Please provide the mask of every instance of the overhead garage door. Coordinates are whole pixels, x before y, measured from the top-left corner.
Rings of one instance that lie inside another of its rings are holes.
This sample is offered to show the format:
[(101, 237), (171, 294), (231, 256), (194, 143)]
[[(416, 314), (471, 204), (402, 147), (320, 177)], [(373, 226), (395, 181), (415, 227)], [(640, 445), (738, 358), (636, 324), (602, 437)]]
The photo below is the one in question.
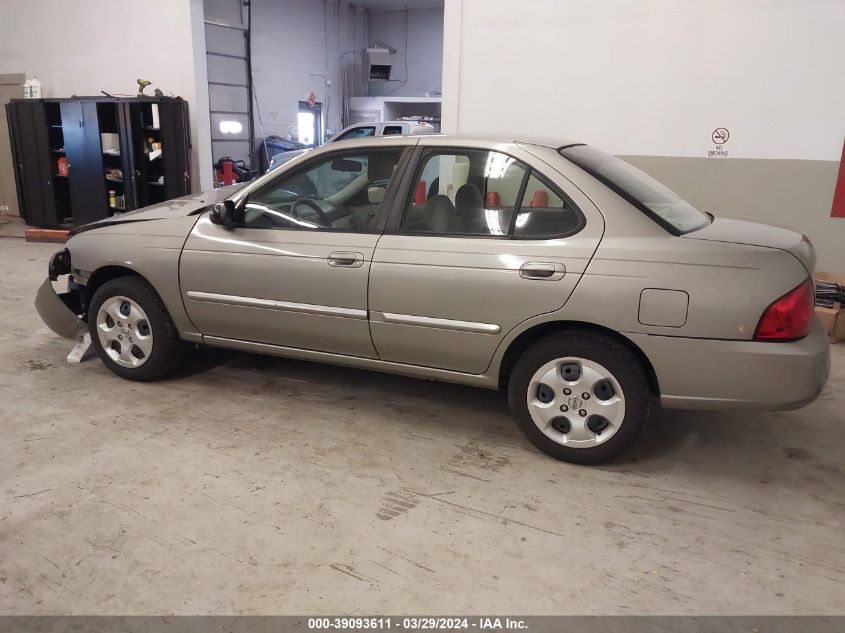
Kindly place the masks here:
[(244, 160), (249, 167), (253, 164), (252, 143), (253, 133), (251, 99), (251, 84), (249, 68), (249, 27), (248, 10), (242, 0), (204, 0), (206, 47), (213, 160), (215, 164), (221, 157), (230, 157), (236, 160)]

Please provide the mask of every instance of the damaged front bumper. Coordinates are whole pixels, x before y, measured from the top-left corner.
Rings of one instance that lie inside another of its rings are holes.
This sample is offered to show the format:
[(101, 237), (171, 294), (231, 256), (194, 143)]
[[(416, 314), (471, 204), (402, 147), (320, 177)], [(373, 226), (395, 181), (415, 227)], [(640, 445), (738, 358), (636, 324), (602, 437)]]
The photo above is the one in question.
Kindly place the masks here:
[(68, 291), (63, 293), (56, 293), (51, 282), (57, 280), (59, 276), (71, 273), (69, 251), (65, 249), (53, 255), (48, 266), (48, 277), (39, 288), (35, 301), (36, 310), (46, 325), (56, 333), (63, 337), (74, 339), (88, 328), (82, 317), (84, 311), (82, 305), (79, 288), (71, 278), (68, 283)]

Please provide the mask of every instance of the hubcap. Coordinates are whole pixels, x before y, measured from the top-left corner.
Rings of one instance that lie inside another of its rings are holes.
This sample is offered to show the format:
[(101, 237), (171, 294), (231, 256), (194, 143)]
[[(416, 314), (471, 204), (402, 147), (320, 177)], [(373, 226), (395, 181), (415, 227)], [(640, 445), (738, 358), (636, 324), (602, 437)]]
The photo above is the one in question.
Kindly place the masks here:
[(574, 448), (588, 448), (604, 443), (616, 433), (624, 420), (625, 412), (624, 394), (618, 382), (610, 371), (596, 362), (576, 357), (568, 357), (553, 360), (539, 368), (532, 377), (528, 387), (527, 404), (532, 420), (547, 437), (563, 445)]
[(106, 300), (99, 309), (96, 318), (97, 331), (100, 344), (110, 358), (120, 366), (131, 368), (137, 368), (146, 362), (153, 350), (153, 334), (147, 316), (138, 303), (126, 297), (114, 296)]

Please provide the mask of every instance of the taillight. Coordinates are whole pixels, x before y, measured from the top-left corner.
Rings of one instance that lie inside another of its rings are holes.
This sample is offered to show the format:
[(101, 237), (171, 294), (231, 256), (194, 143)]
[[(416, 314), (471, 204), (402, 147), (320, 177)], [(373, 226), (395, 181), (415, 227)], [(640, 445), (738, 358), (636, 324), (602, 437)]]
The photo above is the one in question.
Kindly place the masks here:
[(799, 339), (807, 335), (810, 325), (814, 310), (814, 288), (810, 278), (771, 304), (764, 312), (760, 319), (755, 332), (754, 340), (763, 341), (787, 341)]

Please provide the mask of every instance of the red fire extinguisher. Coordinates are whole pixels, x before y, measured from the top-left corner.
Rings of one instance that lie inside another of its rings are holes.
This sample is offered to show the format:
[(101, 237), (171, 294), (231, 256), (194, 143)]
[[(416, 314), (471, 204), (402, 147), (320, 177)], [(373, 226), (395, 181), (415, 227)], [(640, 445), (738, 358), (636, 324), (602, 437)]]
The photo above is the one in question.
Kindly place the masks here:
[(221, 165), (220, 174), (220, 178), (225, 186), (233, 185), (235, 178), (233, 167), (233, 163), (232, 159), (227, 157), (220, 160)]

